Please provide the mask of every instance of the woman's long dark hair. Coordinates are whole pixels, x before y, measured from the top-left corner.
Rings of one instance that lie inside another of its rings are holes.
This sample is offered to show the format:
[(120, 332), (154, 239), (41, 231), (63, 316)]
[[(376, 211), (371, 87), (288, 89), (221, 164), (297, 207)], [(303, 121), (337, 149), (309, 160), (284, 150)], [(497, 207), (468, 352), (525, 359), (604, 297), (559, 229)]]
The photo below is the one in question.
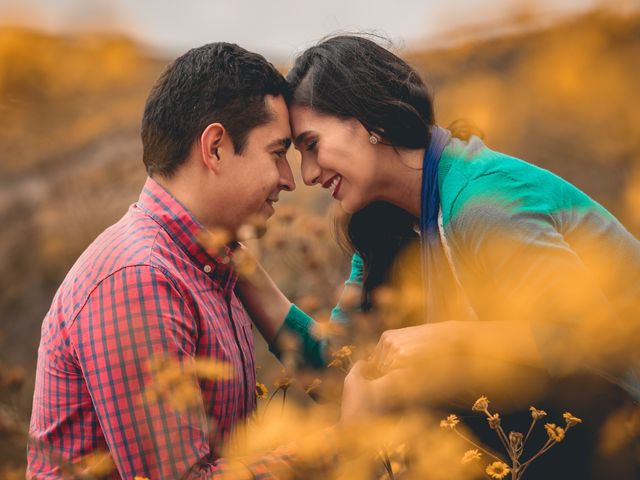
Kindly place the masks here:
[[(330, 38), (308, 49), (299, 56), (287, 77), (290, 86), (292, 103), (308, 106), (319, 112), (345, 118), (356, 118), (369, 132), (374, 132), (396, 148), (424, 149), (429, 145), (434, 117), (432, 96), (417, 72), (399, 57), (371, 40), (359, 36), (343, 35)], [(378, 201), (370, 204), (341, 222), (340, 228), (350, 250), (358, 252), (364, 260), (365, 272), (362, 305), (365, 310), (371, 307), (371, 292), (388, 279), (394, 261), (398, 254), (417, 238), (413, 226), (416, 220), (409, 212), (387, 202)]]

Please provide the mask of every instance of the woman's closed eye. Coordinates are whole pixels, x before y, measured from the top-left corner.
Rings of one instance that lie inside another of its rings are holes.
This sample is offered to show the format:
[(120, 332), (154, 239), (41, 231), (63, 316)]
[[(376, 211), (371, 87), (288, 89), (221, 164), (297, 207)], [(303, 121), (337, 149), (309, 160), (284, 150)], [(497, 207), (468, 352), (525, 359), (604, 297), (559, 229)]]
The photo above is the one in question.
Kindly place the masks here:
[(307, 151), (313, 151), (315, 148), (317, 144), (318, 140), (316, 139), (312, 140), (307, 144), (307, 145), (305, 149)]

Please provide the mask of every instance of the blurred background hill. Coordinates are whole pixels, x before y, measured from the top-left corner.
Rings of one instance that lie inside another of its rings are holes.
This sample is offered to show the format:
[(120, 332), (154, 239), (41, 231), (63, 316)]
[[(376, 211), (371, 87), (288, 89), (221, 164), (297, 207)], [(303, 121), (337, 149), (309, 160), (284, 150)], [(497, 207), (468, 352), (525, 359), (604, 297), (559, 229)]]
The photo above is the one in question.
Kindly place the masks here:
[[(139, 122), (147, 92), (169, 58), (156, 57), (125, 36), (100, 34), (57, 36), (27, 29), (0, 27), (0, 315), (0, 378), (8, 387), (0, 390), (0, 453), (0, 467), (7, 462), (19, 465), (24, 454), (24, 430), (29, 415), (40, 325), (56, 289), (74, 260), (99, 232), (119, 218), (136, 199), (145, 178), (139, 136)], [(573, 182), (620, 217), (634, 234), (640, 231), (640, 13), (623, 15), (599, 10), (533, 29), (527, 17), (512, 18), (510, 33), (492, 34), (491, 28), (440, 50), (414, 48), (398, 52), (415, 66), (434, 89), (438, 122), (445, 126), (459, 118), (470, 119), (481, 129), (489, 146), (542, 166)], [(281, 203), (299, 208), (297, 222), (317, 228), (318, 235), (301, 236), (299, 228), (277, 228), (254, 246), (285, 291), (298, 299), (307, 289), (311, 292), (326, 291), (321, 300), (328, 306), (335, 300), (332, 293), (347, 271), (346, 257), (337, 250), (330, 237), (331, 205), (325, 193), (299, 183), (298, 189)], [(301, 249), (315, 248), (319, 252), (315, 270), (296, 271), (289, 255), (269, 248), (279, 241)], [(298, 161), (292, 151), (291, 161), (295, 171)]]

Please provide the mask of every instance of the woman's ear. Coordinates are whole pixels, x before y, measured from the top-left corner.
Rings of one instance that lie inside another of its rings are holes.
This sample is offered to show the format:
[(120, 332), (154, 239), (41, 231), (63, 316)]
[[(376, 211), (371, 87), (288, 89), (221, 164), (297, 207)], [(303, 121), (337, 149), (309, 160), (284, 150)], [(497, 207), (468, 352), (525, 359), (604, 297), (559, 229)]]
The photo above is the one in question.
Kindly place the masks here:
[(200, 147), (201, 159), (206, 168), (216, 173), (218, 173), (220, 167), (219, 163), (221, 158), (221, 153), (220, 148), (227, 131), (221, 123), (212, 123), (207, 126), (201, 135), (200, 140)]

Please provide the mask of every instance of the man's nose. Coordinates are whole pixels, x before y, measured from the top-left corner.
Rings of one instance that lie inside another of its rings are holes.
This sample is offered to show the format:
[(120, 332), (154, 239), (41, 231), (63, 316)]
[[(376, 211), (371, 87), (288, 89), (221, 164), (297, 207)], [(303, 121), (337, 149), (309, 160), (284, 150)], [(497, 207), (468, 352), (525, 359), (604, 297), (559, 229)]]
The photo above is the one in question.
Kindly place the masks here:
[(279, 189), (287, 191), (295, 191), (296, 186), (292, 170), (287, 160), (285, 158), (282, 163), (282, 167), (280, 168), (280, 172)]

